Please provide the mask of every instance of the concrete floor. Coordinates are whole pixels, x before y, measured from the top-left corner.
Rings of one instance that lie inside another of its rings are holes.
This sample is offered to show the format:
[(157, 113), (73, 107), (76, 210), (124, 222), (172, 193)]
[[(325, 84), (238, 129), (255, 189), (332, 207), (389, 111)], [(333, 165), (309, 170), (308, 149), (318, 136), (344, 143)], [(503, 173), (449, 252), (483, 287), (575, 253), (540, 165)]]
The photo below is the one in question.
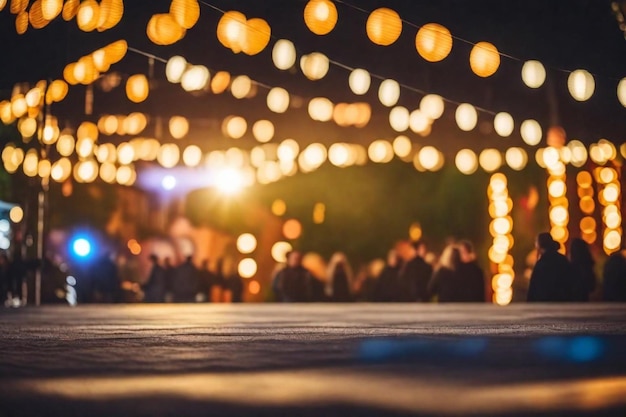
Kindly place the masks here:
[(0, 310), (0, 417), (35, 415), (81, 416), (193, 416), (220, 415), (391, 416), (506, 415), (626, 416), (626, 305), (512, 305), (506, 308), (484, 305), (385, 305), (365, 304), (343, 305), (136, 305), (24, 308)]

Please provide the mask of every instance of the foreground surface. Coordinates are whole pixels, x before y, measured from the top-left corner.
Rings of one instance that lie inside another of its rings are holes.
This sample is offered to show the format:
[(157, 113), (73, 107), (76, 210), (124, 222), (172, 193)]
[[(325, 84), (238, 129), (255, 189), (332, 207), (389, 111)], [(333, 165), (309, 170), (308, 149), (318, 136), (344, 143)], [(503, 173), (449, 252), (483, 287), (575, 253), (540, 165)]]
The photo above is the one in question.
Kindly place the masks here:
[(0, 416), (45, 415), (74, 416), (131, 416), (280, 415), (443, 416), (447, 415), (506, 416), (551, 415), (626, 416), (626, 306), (590, 305), (517, 305), (504, 308), (489, 306), (360, 305), (165, 305), (53, 307), (0, 310)]

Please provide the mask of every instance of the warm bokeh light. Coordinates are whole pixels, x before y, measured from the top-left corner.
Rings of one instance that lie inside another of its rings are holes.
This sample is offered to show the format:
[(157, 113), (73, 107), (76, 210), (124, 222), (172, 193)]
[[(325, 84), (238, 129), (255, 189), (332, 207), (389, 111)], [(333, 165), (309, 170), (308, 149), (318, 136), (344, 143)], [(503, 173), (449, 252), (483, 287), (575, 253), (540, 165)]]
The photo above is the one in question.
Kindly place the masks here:
[(391, 107), (396, 105), (399, 99), (400, 95), (400, 86), (398, 82), (392, 79), (387, 79), (382, 81), (379, 87), (378, 94), (379, 101), (386, 107)]
[(245, 233), (240, 235), (237, 239), (236, 245), (239, 252), (243, 254), (248, 254), (253, 253), (257, 246), (257, 240), (253, 234), (249, 233)]
[(283, 234), (286, 239), (293, 240), (297, 239), (301, 236), (302, 232), (302, 224), (296, 219), (288, 219), (283, 225)]
[(398, 13), (391, 9), (387, 8), (378, 8), (370, 13), (366, 23), (366, 30), (368, 38), (375, 44), (383, 46), (388, 46), (394, 43), (399, 37), (402, 31), (402, 21)]
[(333, 116), (334, 105), (329, 99), (322, 97), (317, 97), (309, 100), (308, 111), (309, 115), (311, 119), (317, 121), (326, 122), (331, 120)]
[(476, 127), (478, 119), (478, 115), (475, 107), (467, 103), (463, 103), (458, 106), (455, 114), (455, 118), (458, 126), (461, 130), (466, 131), (471, 131)]
[(325, 35), (331, 32), (337, 23), (338, 15), (336, 7), (332, 1), (328, 0), (309, 0), (304, 9), (304, 21), (309, 30), (315, 34), (320, 35)]
[(243, 278), (250, 278), (254, 276), (257, 272), (257, 264), (255, 260), (251, 258), (244, 258), (239, 262), (238, 267), (238, 274)]
[(313, 80), (319, 80), (325, 77), (328, 72), (330, 63), (328, 58), (323, 54), (318, 52), (314, 52), (307, 55), (303, 55), (300, 60), (300, 66), (303, 73), (308, 79)]
[(478, 159), (476, 155), (472, 150), (468, 149), (461, 149), (457, 154), (455, 158), (455, 164), (458, 170), (462, 173), (468, 175), (472, 174), (477, 171), (478, 165)]
[(286, 257), (287, 253), (293, 250), (292, 246), (289, 242), (279, 241), (274, 244), (271, 249), (271, 253), (272, 257), (276, 262), (281, 263), (286, 263)]
[(9, 216), (10, 220), (14, 223), (18, 223), (22, 221), (24, 214), (23, 209), (19, 206), (15, 206), (11, 208), (9, 212)]
[(529, 87), (535, 89), (541, 87), (545, 81), (546, 77), (546, 72), (545, 68), (542, 63), (536, 60), (530, 60), (523, 63), (521, 75), (523, 82)]
[(259, 282), (255, 280), (252, 280), (248, 285), (248, 292), (252, 295), (257, 295), (259, 294), (261, 290), (261, 286)]
[(514, 129), (514, 121), (512, 117), (509, 113), (503, 112), (499, 112), (494, 118), (494, 128), (497, 134), (502, 137), (509, 137), (512, 133)]
[(275, 44), (272, 51), (272, 59), (274, 64), (278, 69), (283, 70), (288, 70), (294, 66), (297, 58), (297, 56), (294, 44), (290, 41), (285, 39), (279, 39)]
[(399, 132), (403, 132), (409, 129), (410, 121), (410, 114), (407, 108), (400, 106), (395, 106), (390, 112), (389, 117), (389, 121), (390, 125), (395, 131)]
[(488, 77), (494, 74), (500, 66), (500, 55), (496, 47), (492, 44), (488, 42), (479, 42), (473, 46), (470, 55), (470, 67), (475, 74), (481, 77)]
[(172, 116), (169, 121), (169, 131), (172, 137), (176, 139), (180, 139), (184, 138), (187, 134), (189, 130), (189, 122), (185, 117), (181, 116)]
[(370, 73), (366, 70), (358, 68), (352, 71), (349, 76), (349, 86), (353, 93), (357, 95), (363, 95), (367, 93), (370, 87), (371, 81)]
[(522, 122), (520, 129), (520, 133), (522, 138), (525, 143), (531, 146), (536, 146), (541, 142), (542, 136), (542, 130), (540, 124), (535, 120), (530, 119)]
[(129, 100), (135, 103), (139, 103), (145, 101), (149, 94), (149, 85), (148, 80), (146, 76), (142, 74), (136, 74), (128, 78), (126, 85), (126, 93)]
[(394, 153), (401, 158), (405, 158), (411, 155), (412, 149), (412, 142), (407, 136), (401, 135), (395, 138), (392, 144)]
[(280, 199), (277, 199), (272, 203), (271, 210), (274, 215), (279, 216), (283, 216), (286, 212), (287, 207), (285, 201)]
[(209, 69), (202, 65), (191, 65), (193, 66), (188, 66), (182, 75), (180, 83), (183, 89), (188, 92), (199, 91), (203, 90), (207, 87), (210, 77)]
[(385, 140), (377, 140), (372, 142), (368, 148), (368, 155), (371, 161), (377, 163), (385, 163), (389, 162), (393, 159), (394, 153), (392, 144)]
[(416, 36), (415, 43), (418, 53), (426, 60), (430, 62), (437, 62), (446, 58), (449, 54), (452, 48), (452, 37), (450, 31), (442, 25), (435, 23), (428, 23), (420, 28)]
[(479, 163), (482, 169), (488, 173), (494, 172), (500, 168), (502, 164), (502, 156), (500, 152), (496, 149), (484, 149), (479, 156)]
[(595, 88), (595, 82), (593, 76), (586, 70), (579, 69), (579, 70), (572, 71), (568, 77), (568, 89), (573, 98), (578, 101), (586, 101), (593, 95)]
[(269, 92), (267, 96), (267, 105), (269, 109), (273, 112), (278, 113), (284, 113), (289, 107), (290, 102), (290, 98), (289, 93), (285, 89), (278, 87), (273, 87)]

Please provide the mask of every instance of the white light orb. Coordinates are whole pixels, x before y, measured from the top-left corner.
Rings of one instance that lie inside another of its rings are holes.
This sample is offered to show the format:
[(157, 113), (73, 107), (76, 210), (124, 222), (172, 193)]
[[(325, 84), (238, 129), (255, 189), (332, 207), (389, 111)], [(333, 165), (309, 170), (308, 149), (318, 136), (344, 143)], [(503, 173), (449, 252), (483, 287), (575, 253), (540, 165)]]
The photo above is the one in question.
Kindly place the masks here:
[(410, 114), (407, 108), (400, 106), (396, 106), (390, 111), (389, 118), (390, 125), (395, 131), (399, 132), (403, 132), (409, 129), (410, 123)]
[(275, 131), (274, 126), (272, 122), (268, 120), (259, 120), (253, 124), (252, 132), (257, 141), (264, 143), (269, 142), (274, 136)]
[(423, 113), (432, 120), (436, 120), (440, 118), (443, 114), (445, 107), (444, 99), (440, 96), (435, 94), (428, 94), (421, 99), (419, 109)]
[(166, 77), (169, 82), (174, 83), (180, 83), (188, 65), (186, 59), (181, 56), (173, 56), (167, 61), (166, 68)]
[(498, 112), (494, 118), (494, 128), (497, 134), (502, 137), (509, 137), (512, 133), (514, 129), (514, 121), (512, 117), (509, 113), (503, 112)]
[(184, 138), (187, 134), (189, 130), (189, 123), (186, 117), (178, 116), (172, 116), (169, 121), (168, 125), (171, 136), (176, 139), (180, 139)]
[(586, 101), (593, 95), (595, 88), (595, 82), (593, 76), (586, 70), (579, 69), (579, 70), (572, 71), (568, 77), (568, 89), (573, 98), (578, 101)]
[(157, 157), (157, 161), (165, 168), (171, 168), (178, 164), (180, 157), (180, 150), (176, 144), (163, 144), (159, 149)]
[(257, 240), (253, 234), (249, 233), (245, 233), (240, 235), (237, 239), (236, 245), (239, 252), (243, 254), (250, 254), (256, 249), (257, 245)]
[(400, 95), (400, 86), (398, 82), (392, 79), (386, 79), (380, 84), (378, 92), (378, 96), (379, 100), (383, 105), (387, 107), (391, 107), (396, 105), (399, 99)]
[(463, 103), (458, 106), (455, 115), (456, 122), (460, 129), (464, 131), (471, 131), (476, 127), (478, 119), (478, 115), (476, 110), (474, 106), (467, 103)]
[(199, 91), (205, 89), (209, 81), (210, 74), (208, 68), (202, 65), (195, 65), (188, 68), (183, 74), (181, 80), (181, 85), (185, 91), (191, 92), (194, 91)]
[(542, 131), (541, 127), (537, 121), (532, 119), (528, 119), (523, 122), (520, 127), (520, 133), (522, 138), (525, 143), (531, 146), (536, 146), (541, 142), (542, 136)]
[(515, 147), (507, 149), (505, 155), (505, 159), (508, 166), (512, 169), (516, 171), (520, 171), (525, 168), (528, 161), (528, 156), (526, 152), (523, 148)]
[(479, 156), (479, 163), (481, 167), (485, 172), (489, 173), (493, 172), (497, 170), (501, 167), (502, 163), (502, 156), (500, 152), (496, 149), (484, 149)]
[(308, 111), (311, 118), (313, 120), (324, 122), (330, 121), (333, 116), (334, 105), (329, 99), (322, 97), (318, 97), (310, 100), (308, 107)]
[(346, 144), (342, 143), (334, 143), (329, 147), (328, 152), (328, 159), (330, 163), (338, 167), (343, 167), (348, 166), (353, 158), (351, 156), (351, 151), (350, 147)]
[(350, 88), (354, 94), (359, 95), (363, 95), (367, 93), (370, 87), (371, 83), (371, 79), (370, 75), (368, 71), (363, 69), (355, 69), (350, 73), (349, 80), (349, 84)]
[(622, 78), (618, 84), (617, 91), (617, 96), (620, 103), (625, 107), (626, 107), (626, 78)]
[(274, 244), (271, 249), (271, 255), (274, 260), (279, 263), (285, 263), (287, 259), (287, 254), (294, 249), (291, 244), (287, 242), (281, 241)]
[(368, 148), (368, 155), (371, 160), (376, 163), (385, 163), (389, 162), (393, 159), (394, 153), (392, 145), (388, 141), (384, 140), (377, 140), (372, 142)]
[(242, 117), (238, 116), (234, 116), (227, 119), (225, 125), (225, 131), (227, 135), (231, 138), (236, 139), (243, 137), (247, 130), (247, 124), (246, 120)]
[(184, 151), (182, 156), (184, 164), (188, 167), (195, 167), (199, 165), (202, 159), (202, 151), (198, 146), (194, 145), (189, 145), (191, 146), (186, 147)]
[(439, 151), (435, 148), (431, 146), (426, 146), (419, 151), (418, 158), (419, 162), (424, 169), (429, 170), (434, 170), (441, 163), (442, 157)]
[(587, 149), (581, 141), (577, 140), (573, 140), (568, 143), (567, 147), (571, 150), (571, 164), (575, 167), (581, 167), (585, 165), (588, 158), (588, 154)]
[(461, 149), (457, 154), (455, 158), (455, 164), (458, 170), (462, 173), (466, 175), (472, 174), (477, 171), (478, 165), (478, 159), (476, 155), (472, 150), (468, 149)]
[(315, 52), (310, 54), (302, 56), (300, 62), (300, 66), (303, 73), (308, 79), (313, 80), (319, 80), (325, 77), (328, 72), (330, 63), (328, 58), (324, 54), (317, 52)]
[(296, 159), (299, 153), (299, 149), (300, 149), (298, 144), (295, 140), (291, 139), (284, 139), (278, 147), (277, 152), (277, 156), (280, 161), (292, 161)]
[(242, 99), (248, 96), (252, 89), (252, 81), (248, 76), (242, 75), (234, 78), (231, 84), (231, 92), (233, 96), (238, 99)]
[(176, 178), (172, 175), (167, 175), (165, 176), (164, 176), (161, 182), (161, 185), (164, 190), (169, 191), (173, 190), (176, 186), (177, 182)]
[(416, 133), (421, 133), (427, 130), (430, 126), (432, 122), (425, 114), (418, 109), (416, 109), (410, 113), (409, 120), (409, 126), (412, 131)]
[(278, 87), (273, 87), (269, 92), (267, 96), (267, 105), (270, 110), (275, 113), (284, 113), (288, 109), (290, 102), (290, 97), (288, 92), (284, 88)]
[(406, 158), (411, 154), (412, 148), (412, 142), (407, 136), (401, 135), (394, 139), (392, 146), (393, 146), (393, 150), (396, 155), (401, 158)]
[(542, 63), (536, 60), (530, 60), (523, 63), (521, 75), (523, 82), (529, 87), (535, 89), (541, 87), (545, 81), (546, 77), (546, 71)]
[(278, 69), (283, 70), (287, 70), (293, 67), (296, 61), (296, 50), (294, 45), (291, 41), (284, 39), (279, 39), (275, 44), (272, 51), (272, 57), (274, 64)]

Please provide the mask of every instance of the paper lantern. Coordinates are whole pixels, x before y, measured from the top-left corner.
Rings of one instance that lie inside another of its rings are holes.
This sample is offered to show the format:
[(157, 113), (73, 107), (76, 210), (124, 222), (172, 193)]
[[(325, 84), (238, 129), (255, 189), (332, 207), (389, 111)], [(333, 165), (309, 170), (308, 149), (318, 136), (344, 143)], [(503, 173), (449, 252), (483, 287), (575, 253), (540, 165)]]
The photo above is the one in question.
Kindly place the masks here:
[(148, 23), (146, 32), (149, 39), (154, 43), (158, 45), (170, 45), (178, 41), (184, 37), (185, 33), (185, 29), (179, 25), (175, 19), (171, 15), (166, 13), (167, 14), (156, 14), (152, 16)]
[(268, 120), (259, 120), (253, 124), (252, 131), (253, 135), (258, 142), (264, 143), (269, 142), (274, 136), (275, 130), (274, 126), (272, 122)]
[(181, 85), (185, 91), (199, 91), (205, 89), (209, 81), (210, 75), (209, 70), (205, 66), (201, 65), (194, 65), (187, 68), (183, 74), (181, 80)]
[(49, 20), (45, 19), (43, 15), (42, 4), (42, 0), (36, 0), (31, 6), (29, 12), (29, 21), (32, 26), (36, 29), (40, 29), (46, 26), (49, 22)]
[(184, 117), (180, 116), (172, 116), (169, 121), (169, 130), (172, 137), (176, 139), (180, 139), (184, 138), (187, 134), (189, 130), (189, 124), (188, 120)]
[(62, 10), (62, 17), (65, 21), (69, 21), (76, 17), (80, 3), (80, 0), (66, 0)]
[(400, 86), (398, 82), (394, 80), (390, 79), (386, 79), (380, 84), (378, 94), (379, 99), (382, 104), (387, 107), (391, 107), (396, 105), (399, 99), (400, 95)]
[(105, 57), (106, 62), (110, 65), (112, 65), (122, 60), (126, 54), (128, 49), (127, 41), (123, 40), (119, 40), (104, 47)]
[(530, 119), (521, 123), (520, 129), (520, 133), (522, 138), (525, 143), (531, 146), (535, 146), (539, 144), (542, 138), (542, 131), (541, 127), (537, 121)]
[(349, 80), (349, 84), (350, 88), (354, 94), (358, 95), (362, 95), (366, 94), (369, 89), (371, 82), (371, 78), (369, 72), (363, 69), (355, 69), (350, 73)]
[(326, 122), (332, 119), (334, 106), (332, 102), (328, 99), (323, 97), (318, 97), (310, 100), (308, 107), (308, 112), (311, 119), (317, 121)]
[(243, 42), (242, 49), (245, 54), (252, 56), (257, 54), (263, 51), (269, 43), (271, 35), (271, 29), (269, 25), (265, 20), (258, 18), (254, 18), (247, 21), (246, 26), (246, 32), (245, 41)]
[(29, 0), (11, 0), (10, 5), (10, 13), (14, 14), (18, 14), (25, 11), (28, 6), (29, 2)]
[(98, 27), (100, 7), (98, 3), (94, 0), (83, 0), (78, 7), (76, 18), (78, 26), (82, 31), (89, 32), (94, 30)]
[(501, 167), (502, 163), (502, 156), (500, 152), (496, 149), (484, 149), (479, 156), (479, 163), (483, 170), (489, 173), (493, 172), (497, 170)]
[(456, 154), (455, 160), (455, 164), (458, 170), (462, 173), (466, 175), (472, 174), (477, 171), (478, 165), (478, 160), (476, 154), (472, 150), (468, 149), (463, 149)]
[(269, 92), (267, 96), (267, 105), (269, 109), (273, 112), (278, 113), (284, 113), (288, 109), (290, 101), (289, 93), (285, 89), (278, 87), (273, 87)]
[(402, 31), (402, 21), (397, 12), (388, 8), (380, 8), (371, 12), (367, 20), (366, 27), (366, 31), (369, 39), (377, 45), (386, 46), (393, 44), (399, 37)]
[(331, 32), (335, 26), (338, 18), (337, 10), (333, 2), (328, 0), (310, 0), (305, 7), (304, 14), (305, 23), (311, 32), (318, 35), (325, 35)]
[(16, 31), (19, 35), (23, 34), (27, 31), (29, 24), (29, 14), (26, 12), (20, 12), (16, 17), (15, 25), (16, 29)]
[(186, 29), (191, 29), (197, 22), (200, 16), (200, 6), (197, 0), (172, 0), (170, 7), (170, 13), (172, 16), (180, 26)]
[(407, 108), (400, 106), (398, 106), (393, 108), (390, 112), (389, 117), (389, 121), (390, 125), (395, 131), (400, 132), (404, 132), (409, 128), (410, 124), (410, 114)]
[(578, 101), (586, 101), (593, 95), (595, 88), (595, 82), (593, 76), (586, 70), (579, 69), (579, 70), (572, 71), (568, 77), (568, 89), (573, 98)]
[(625, 107), (626, 107), (626, 78), (622, 78), (618, 84), (617, 91), (617, 96), (620, 103)]
[(99, 72), (96, 70), (92, 55), (88, 55), (79, 59), (79, 60), (74, 67), (73, 74), (74, 72), (74, 77), (78, 82), (82, 84), (87, 85), (95, 81), (99, 75)]
[(236, 11), (228, 11), (222, 15), (218, 23), (217, 30), (217, 36), (220, 43), (234, 52), (238, 53), (242, 51), (247, 32), (247, 28), (246, 26), (247, 20), (245, 15)]
[(55, 80), (49, 85), (48, 90), (46, 94), (46, 100), (48, 104), (55, 102), (61, 102), (66, 96), (69, 90), (69, 86), (65, 81), (61, 80)]
[(242, 99), (246, 97), (251, 92), (252, 88), (252, 81), (248, 76), (242, 75), (243, 76), (238, 76), (232, 81), (231, 88), (231, 92), (233, 96), (238, 99)]
[(188, 65), (186, 60), (181, 56), (173, 56), (167, 61), (166, 68), (166, 77), (169, 82), (174, 83), (179, 83), (181, 80), (186, 70)]
[(291, 69), (294, 65), (296, 60), (296, 52), (294, 44), (290, 41), (285, 39), (279, 39), (275, 44), (272, 51), (272, 59), (274, 64), (278, 69), (283, 70)]
[(426, 60), (430, 62), (438, 62), (446, 58), (449, 54), (452, 48), (452, 37), (450, 31), (443, 26), (435, 23), (428, 23), (420, 28), (416, 36), (415, 43), (418, 53)]
[(523, 148), (515, 147), (507, 149), (505, 155), (505, 159), (508, 166), (512, 169), (516, 171), (521, 171), (526, 165), (528, 161), (528, 156), (526, 152)]
[(503, 112), (499, 112), (494, 118), (494, 128), (497, 134), (502, 137), (509, 137), (512, 133), (514, 129), (514, 121), (512, 117), (509, 113)]
[(215, 94), (220, 94), (226, 91), (231, 82), (231, 78), (230, 74), (226, 71), (218, 71), (212, 78), (210, 85), (211, 92)]
[(135, 103), (139, 103), (145, 101), (149, 94), (149, 84), (148, 80), (146, 76), (142, 74), (137, 74), (129, 77), (126, 84), (126, 93), (129, 100)]
[(463, 103), (457, 107), (455, 117), (457, 124), (461, 130), (465, 131), (469, 131), (473, 130), (476, 126), (478, 118), (478, 115), (475, 107), (467, 103)]
[(308, 79), (313, 80), (319, 80), (326, 76), (328, 72), (329, 68), (329, 59), (322, 53), (315, 52), (310, 54), (302, 56), (300, 62), (300, 66), (303, 73)]
[(116, 26), (121, 20), (123, 16), (124, 10), (123, 0), (102, 0), (100, 4), (100, 12), (98, 24), (97, 29), (100, 32), (110, 29)]
[(478, 42), (472, 49), (470, 53), (470, 67), (475, 74), (481, 77), (488, 77), (494, 74), (500, 66), (500, 55), (497, 49), (493, 44), (486, 42)]
[(538, 61), (534, 60), (529, 60), (523, 64), (521, 73), (523, 82), (530, 88), (538, 88), (542, 86), (545, 81), (546, 77), (546, 71), (542, 63)]
[(55, 19), (61, 12), (63, 8), (63, 0), (42, 0), (41, 5), (42, 14), (44, 19), (49, 20), (49, 21)]
[(428, 94), (421, 99), (419, 108), (422, 113), (432, 120), (439, 119), (443, 114), (445, 107), (444, 99), (440, 96), (435, 94)]

